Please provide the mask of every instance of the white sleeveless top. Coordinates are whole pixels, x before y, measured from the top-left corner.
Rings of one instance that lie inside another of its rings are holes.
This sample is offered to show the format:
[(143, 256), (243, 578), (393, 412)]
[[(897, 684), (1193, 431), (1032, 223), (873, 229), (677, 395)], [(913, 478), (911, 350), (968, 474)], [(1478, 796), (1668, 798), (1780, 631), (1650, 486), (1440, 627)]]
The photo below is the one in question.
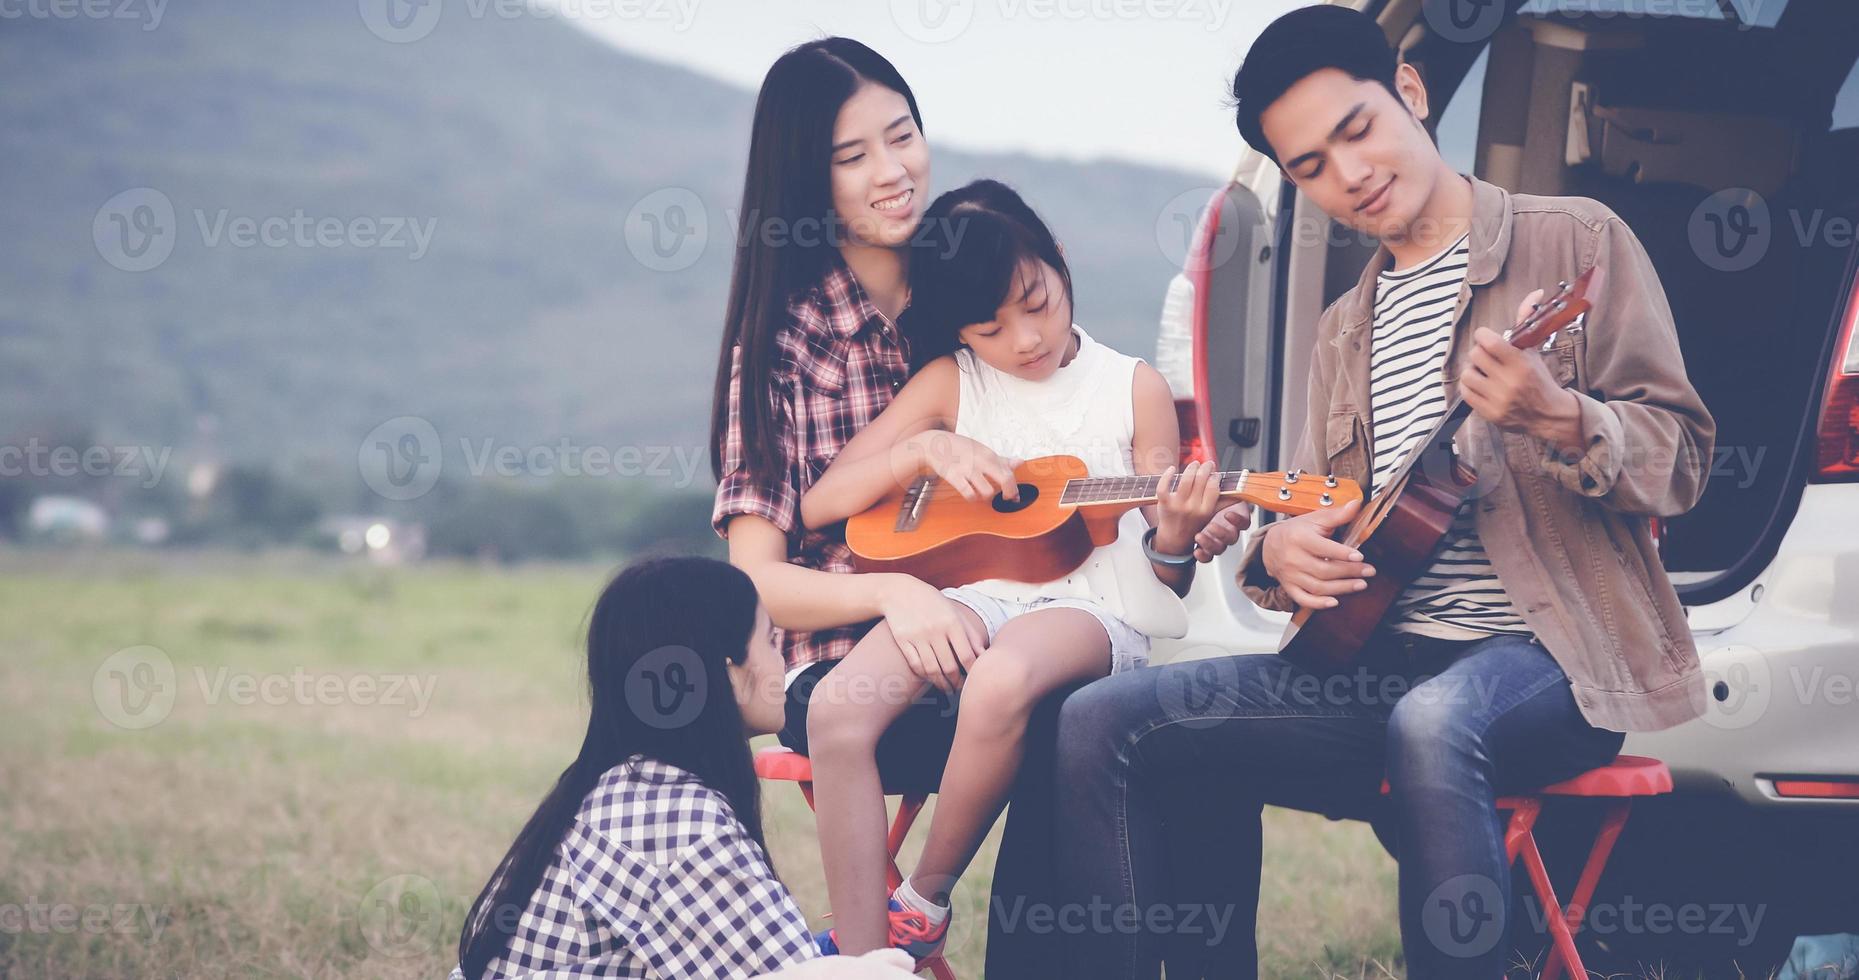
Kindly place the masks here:
[[(1029, 381), (992, 368), (965, 347), (957, 350), (959, 398), (955, 430), (1003, 456), (1024, 460), (1056, 454), (1079, 456), (1093, 477), (1135, 475), (1132, 459), (1134, 372), (1141, 360), (1100, 345), (1074, 323), (1080, 346), (1074, 358), (1043, 381)], [(1122, 514), (1117, 541), (1094, 550), (1081, 567), (1062, 579), (1038, 584), (991, 578), (966, 587), (1016, 603), (1044, 597), (1088, 599), (1150, 637), (1182, 637), (1187, 631), (1187, 613), (1181, 599), (1157, 579), (1140, 543), (1149, 525), (1137, 508)]]

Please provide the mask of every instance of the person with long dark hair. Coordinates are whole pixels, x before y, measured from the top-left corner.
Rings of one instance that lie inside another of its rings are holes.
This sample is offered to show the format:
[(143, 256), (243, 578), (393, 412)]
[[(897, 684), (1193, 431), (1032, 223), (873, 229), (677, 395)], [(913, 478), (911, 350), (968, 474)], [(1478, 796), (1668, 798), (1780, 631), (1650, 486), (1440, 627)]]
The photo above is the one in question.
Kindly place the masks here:
[[(819, 955), (804, 918), (766, 855), (756, 778), (747, 736), (772, 732), (782, 723), (781, 669), (772, 625), (747, 575), (723, 562), (700, 558), (660, 558), (632, 565), (613, 578), (594, 605), (587, 632), (586, 659), (590, 714), (580, 751), (535, 810), (474, 901), (460, 934), (456, 978), (484, 980), (563, 971), (581, 976), (727, 978), (760, 976)], [(905, 975), (868, 962), (845, 976)]]
[[(908, 246), (929, 191), (930, 159), (915, 96), (896, 68), (871, 48), (849, 38), (829, 37), (800, 45), (781, 56), (767, 72), (756, 104), (739, 222), (736, 259), (716, 377), (711, 434), (712, 464), (718, 483), (712, 526), (728, 543), (730, 561), (751, 575), (783, 632), (782, 651), (789, 668), (789, 721), (781, 741), (805, 752), (805, 711), (811, 689), (881, 616), (923, 644), (973, 641), (954, 603), (915, 577), (898, 574), (857, 575), (842, 538), (802, 526), (798, 501), (853, 435), (876, 418), (909, 376), (908, 350), (895, 322), (907, 302)], [(900, 786), (934, 789), (954, 727), (949, 700), (927, 696), (888, 737), (882, 752), (886, 770)]]
[[(958, 602), (909, 574), (858, 573), (838, 528), (809, 529), (800, 518), (800, 500), (856, 433), (876, 419), (911, 375), (910, 351), (896, 321), (909, 302), (911, 246), (929, 197), (931, 158), (916, 97), (898, 70), (880, 54), (851, 38), (829, 37), (796, 46), (770, 66), (757, 97), (737, 234), (736, 259), (716, 373), (710, 447), (717, 492), (712, 526), (728, 543), (730, 561), (751, 575), (782, 635), (787, 671), (787, 722), (779, 737), (791, 749), (807, 752), (808, 708), (816, 686), (882, 618), (898, 640), (926, 649), (984, 651), (988, 640)], [(1044, 974), (1056, 955), (1053, 933), (1027, 929), (1002, 911), (1048, 904), (1054, 860), (1048, 828), (1057, 695), (1044, 701), (1026, 727), (1025, 758), (994, 869), (986, 970), (1009, 977)], [(956, 728), (955, 697), (926, 684), (879, 739), (874, 756), (886, 792), (933, 792), (939, 787)], [(1235, 522), (1222, 519), (1202, 533), (1200, 558), (1220, 553), (1240, 536)]]
[[(1056, 691), (1146, 664), (1151, 637), (1184, 635), (1197, 541), (1221, 506), (1215, 465), (1197, 460), (1177, 469), (1181, 449), (1173, 395), (1154, 367), (1097, 342), (1073, 320), (1073, 277), (1052, 230), (1016, 191), (995, 180), (979, 180), (938, 197), (925, 212), (921, 251), (910, 269), (914, 300), (902, 323), (918, 370), (879, 419), (858, 434), (802, 500), (803, 520), (813, 528), (844, 520), (873, 506), (902, 479), (935, 476), (946, 495), (978, 501), (1021, 494), (1011, 459), (1075, 455), (1095, 478), (1156, 474), (1157, 504), (1123, 512), (1115, 540), (1092, 551), (1076, 569), (1051, 580), (1020, 581), (997, 577), (943, 590), (987, 642), (985, 653), (907, 643), (881, 623), (822, 684), (810, 720), (819, 826), (833, 846), (823, 854), (836, 925), (825, 948), (856, 952), (897, 945), (923, 960), (944, 946), (951, 920), (950, 893), (1002, 809), (1021, 767), (1028, 721), (1035, 706)], [(914, 871), (894, 890), (886, 889), (885, 811), (873, 752), (905, 700), (858, 693), (912, 690), (922, 685), (961, 692), (959, 724), (929, 836)]]

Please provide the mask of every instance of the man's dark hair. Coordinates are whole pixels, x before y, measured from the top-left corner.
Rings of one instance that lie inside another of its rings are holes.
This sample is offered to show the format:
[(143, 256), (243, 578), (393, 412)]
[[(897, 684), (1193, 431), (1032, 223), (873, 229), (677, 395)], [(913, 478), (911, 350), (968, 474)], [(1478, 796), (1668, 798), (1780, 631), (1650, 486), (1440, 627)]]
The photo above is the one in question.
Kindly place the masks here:
[(1279, 163), (1260, 127), (1261, 114), (1295, 84), (1320, 69), (1336, 68), (1359, 80), (1378, 82), (1399, 100), (1394, 81), (1398, 59), (1379, 25), (1368, 15), (1347, 7), (1332, 5), (1316, 5), (1296, 9), (1276, 19), (1255, 39), (1233, 81), (1232, 92), (1238, 130), (1249, 145)]

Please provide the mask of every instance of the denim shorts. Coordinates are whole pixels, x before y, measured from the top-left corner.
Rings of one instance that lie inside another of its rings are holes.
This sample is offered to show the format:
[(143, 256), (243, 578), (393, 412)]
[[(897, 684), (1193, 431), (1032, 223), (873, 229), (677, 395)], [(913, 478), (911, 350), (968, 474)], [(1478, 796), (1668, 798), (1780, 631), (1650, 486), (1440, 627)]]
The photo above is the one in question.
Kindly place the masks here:
[(1039, 598), (1029, 602), (1019, 602), (998, 598), (968, 587), (954, 587), (941, 590), (944, 594), (973, 610), (984, 623), (990, 644), (1002, 627), (1010, 620), (1030, 611), (1048, 608), (1076, 608), (1092, 614), (1105, 629), (1110, 643), (1110, 670), (1112, 674), (1147, 665), (1150, 649), (1150, 638), (1091, 600), (1072, 598)]

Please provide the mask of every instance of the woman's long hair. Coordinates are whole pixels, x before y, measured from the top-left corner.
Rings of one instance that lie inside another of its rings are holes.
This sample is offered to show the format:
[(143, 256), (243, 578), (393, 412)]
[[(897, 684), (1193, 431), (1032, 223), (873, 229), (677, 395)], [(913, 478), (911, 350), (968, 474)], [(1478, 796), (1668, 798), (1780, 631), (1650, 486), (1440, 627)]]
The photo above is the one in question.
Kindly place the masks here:
[(993, 320), (1002, 304), (1019, 299), (1031, 285), (1022, 281), (1025, 267), (1045, 263), (1059, 275), (1067, 303), (1072, 301), (1072, 279), (1053, 232), (1015, 190), (997, 180), (981, 179), (940, 195), (925, 210), (913, 243), (909, 278), (911, 303), (899, 319), (899, 328), (908, 341), (911, 373), (960, 347), (959, 331), (968, 326)]
[[(586, 652), (591, 714), (580, 751), (533, 813), (473, 904), (461, 932), (458, 955), (465, 977), (478, 980), (492, 961), (504, 955), (518, 923), (588, 794), (606, 772), (637, 753), (684, 770), (724, 797), (749, 836), (764, 848), (757, 783), (743, 720), (726, 667), (745, 662), (756, 616), (757, 594), (747, 574), (726, 563), (704, 558), (675, 557), (646, 560), (624, 569), (605, 587), (590, 616)], [(686, 696), (697, 698), (694, 717), (684, 707), (663, 715), (653, 710), (652, 692), (628, 691), (627, 684), (640, 684), (646, 672), (664, 670), (674, 661), (703, 675), (685, 679)]]
[(784, 323), (789, 299), (820, 281), (837, 257), (838, 221), (832, 211), (831, 175), (832, 137), (840, 108), (865, 84), (878, 84), (903, 96), (920, 133), (923, 124), (912, 91), (891, 63), (863, 43), (841, 37), (830, 37), (796, 46), (780, 57), (765, 75), (756, 104), (737, 234), (736, 254), (713, 395), (710, 448), (713, 477), (723, 478), (733, 348), (741, 346), (739, 406), (744, 468), (757, 479), (781, 480), (776, 463), (784, 455), (770, 421), (769, 380), (774, 366), (776, 333)]

